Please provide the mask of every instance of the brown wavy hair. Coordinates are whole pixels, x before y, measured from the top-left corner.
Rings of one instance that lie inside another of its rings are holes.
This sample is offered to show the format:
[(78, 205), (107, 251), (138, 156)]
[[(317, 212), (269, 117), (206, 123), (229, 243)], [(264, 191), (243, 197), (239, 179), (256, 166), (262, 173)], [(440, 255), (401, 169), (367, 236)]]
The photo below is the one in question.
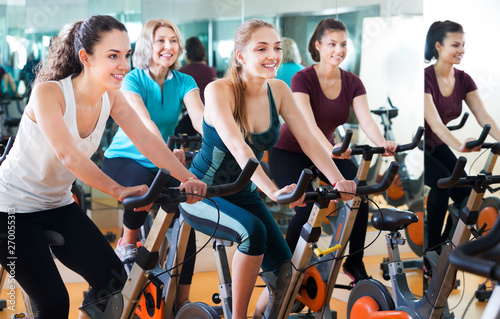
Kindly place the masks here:
[(84, 49), (89, 55), (93, 54), (95, 45), (100, 41), (103, 33), (109, 32), (114, 30), (127, 31), (124, 25), (113, 17), (105, 15), (94, 15), (83, 21), (79, 21), (73, 24), (69, 30), (64, 30), (56, 37), (52, 40), (50, 48), (45, 64), (41, 67), (39, 65), (34, 85), (44, 82), (51, 81), (58, 81), (72, 75), (76, 76), (83, 70), (83, 66), (79, 58), (79, 50)]
[(235, 109), (233, 115), (245, 139), (249, 137), (249, 128), (246, 109), (246, 105), (244, 96), (244, 92), (246, 85), (243, 78), (242, 71), (243, 66), (237, 58), (236, 51), (243, 51), (249, 40), (253, 32), (261, 28), (270, 28), (276, 31), (273, 25), (264, 21), (256, 19), (251, 19), (242, 24), (237, 30), (234, 39), (234, 48), (229, 67), (225, 75), (225, 77), (229, 78), (234, 89), (235, 101)]

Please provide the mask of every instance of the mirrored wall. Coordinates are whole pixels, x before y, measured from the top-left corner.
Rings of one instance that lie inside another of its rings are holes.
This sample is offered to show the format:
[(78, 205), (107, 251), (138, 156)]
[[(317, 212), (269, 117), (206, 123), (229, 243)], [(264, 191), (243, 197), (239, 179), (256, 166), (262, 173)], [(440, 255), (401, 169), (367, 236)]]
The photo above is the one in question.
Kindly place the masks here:
[[(73, 23), (94, 14), (109, 14), (126, 24), (132, 44), (136, 41), (144, 22), (150, 19), (164, 18), (178, 24), (184, 39), (194, 36), (198, 37), (207, 48), (207, 63), (216, 68), (219, 77), (223, 76), (227, 67), (233, 46), (232, 40), (236, 29), (245, 19), (258, 18), (274, 24), (283, 36), (296, 40), (305, 67), (314, 64), (307, 50), (309, 39), (319, 21), (326, 17), (336, 17), (345, 23), (349, 32), (347, 57), (341, 67), (360, 76), (367, 90), (371, 109), (389, 106), (388, 97), (399, 110), (398, 118), (393, 121), (393, 128), (401, 144), (411, 139), (418, 125), (423, 125), (423, 96), (423, 46), (425, 35), (423, 23), (423, 1), (385, 0), (341, 0), (317, 1), (277, 0), (273, 1), (255, 0), (116, 0), (109, 1), (95, 0), (0, 0), (0, 64), (12, 74), (21, 93), (26, 90), (26, 76), (32, 66), (46, 57), (51, 38)], [(361, 143), (369, 143), (361, 131), (357, 138)], [(414, 125), (409, 129), (408, 124), (410, 120)], [(356, 123), (354, 116), (350, 122)]]
[[(250, 18), (260, 18), (276, 25), (283, 35), (294, 39), (297, 43), (305, 65), (309, 65), (313, 63), (307, 51), (307, 43), (318, 21), (328, 16), (335, 16), (345, 23), (349, 31), (349, 54), (342, 68), (360, 75), (364, 45), (362, 41), (388, 27), (387, 23), (394, 17), (417, 17), (422, 15), (422, 1), (398, 1), (360, 0), (355, 1), (339, 0), (306, 2), (301, 1), (223, 0), (117, 0), (111, 1), (89, 0), (3, 0), (0, 4), (0, 63), (13, 73), (14, 79), (18, 80), (20, 72), (31, 61), (42, 61), (46, 55), (51, 38), (61, 30), (74, 22), (85, 18), (93, 14), (110, 14), (126, 24), (132, 44), (137, 39), (143, 22), (153, 18), (164, 18), (172, 21), (178, 25), (185, 39), (195, 35), (205, 44), (208, 54), (208, 64), (216, 68), (220, 77), (224, 74), (232, 48), (232, 38), (236, 29), (243, 20)], [(369, 21), (369, 17), (381, 19), (378, 26)], [(366, 30), (366, 23), (373, 24)]]

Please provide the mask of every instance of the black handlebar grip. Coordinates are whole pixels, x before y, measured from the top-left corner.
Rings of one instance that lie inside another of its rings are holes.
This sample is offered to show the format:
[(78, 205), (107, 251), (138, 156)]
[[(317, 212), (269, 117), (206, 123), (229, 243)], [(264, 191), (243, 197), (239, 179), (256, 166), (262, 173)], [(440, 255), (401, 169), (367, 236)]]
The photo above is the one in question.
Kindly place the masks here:
[(451, 131), (453, 130), (457, 130), (463, 127), (467, 120), (469, 116), (469, 113), (467, 112), (465, 112), (459, 124), (446, 127)]
[(146, 206), (154, 202), (161, 192), (163, 188), (170, 177), (170, 173), (167, 169), (163, 168), (158, 171), (158, 172), (154, 179), (148, 192), (140, 196), (127, 197), (123, 201), (123, 205), (125, 209), (131, 209), (139, 207)]
[(452, 186), (458, 182), (461, 176), (466, 164), (467, 160), (464, 156), (460, 156), (457, 161), (453, 171), (450, 177), (444, 178), (439, 179), (437, 183), (438, 187), (443, 188), (448, 188)]
[(341, 146), (333, 149), (332, 152), (333, 155), (339, 155), (345, 152), (349, 146), (349, 144), (352, 138), (353, 132), (352, 130), (348, 129), (346, 132), (344, 139)]
[(396, 152), (399, 152), (413, 149), (418, 146), (419, 143), (424, 133), (425, 129), (421, 126), (419, 126), (415, 135), (411, 143), (400, 145), (397, 147)]
[(288, 204), (297, 200), (303, 195), (307, 187), (308, 186), (312, 176), (312, 171), (308, 169), (304, 169), (301, 174), (296, 187), (294, 191), (292, 193), (282, 194), (278, 196), (277, 201), (278, 204)]
[(168, 138), (167, 143), (167, 147), (172, 151), (174, 150), (177, 138), (175, 135), (170, 135)]
[(483, 130), (479, 138), (475, 141), (468, 142), (466, 143), (466, 147), (469, 149), (471, 149), (482, 144), (485, 140), (491, 128), (491, 125), (487, 124), (483, 127)]
[(473, 273), (481, 276), (498, 280), (500, 277), (500, 268), (496, 262), (476, 256), (482, 253), (494, 248), (500, 243), (500, 223), (497, 217), (497, 220), (491, 230), (485, 235), (474, 241), (465, 243), (455, 248), (451, 253), (449, 257), (450, 262), (458, 268), (458, 269)]
[(207, 189), (207, 197), (216, 197), (225, 196), (236, 193), (240, 191), (247, 185), (251, 178), (253, 174), (259, 165), (259, 161), (254, 158), (250, 158), (249, 160), (238, 177), (237, 180), (232, 183), (219, 185), (209, 186)]
[(387, 190), (394, 180), (398, 171), (399, 167), (399, 163), (392, 161), (381, 182), (377, 184), (357, 187), (356, 193), (360, 195), (366, 195), (383, 192), (383, 191)]

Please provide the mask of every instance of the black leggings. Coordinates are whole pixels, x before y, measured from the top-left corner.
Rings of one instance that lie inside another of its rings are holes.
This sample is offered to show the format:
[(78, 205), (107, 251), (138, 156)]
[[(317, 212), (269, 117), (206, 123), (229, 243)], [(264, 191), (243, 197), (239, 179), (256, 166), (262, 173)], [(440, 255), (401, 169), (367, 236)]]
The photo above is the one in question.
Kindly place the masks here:
[[(424, 159), (425, 170), (424, 175), (425, 184), (431, 188), (427, 200), (427, 226), (428, 240), (427, 247), (430, 248), (434, 247), (446, 240), (447, 234), (442, 235), (442, 230), (450, 198), (456, 203), (461, 203), (469, 196), (471, 189), (470, 187), (451, 188), (445, 189), (437, 187), (437, 181), (441, 178), (449, 177), (454, 168), (457, 161), (456, 157), (447, 145), (441, 145), (434, 148), (426, 148)], [(466, 176), (464, 171), (461, 176)]]
[[(134, 160), (127, 158), (104, 158), (101, 165), (102, 171), (118, 183), (123, 186), (127, 187), (141, 185), (146, 185), (150, 186), (154, 180), (155, 174), (150, 170), (141, 165)], [(148, 211), (135, 211), (132, 209), (125, 209), (123, 220), (123, 224), (128, 228), (134, 230), (139, 229), (144, 223), (148, 215)], [(187, 285), (191, 284), (194, 269), (196, 256), (188, 259), (183, 265), (179, 282), (181, 284)], [(191, 229), (185, 256), (187, 258), (196, 254), (196, 248), (195, 231)], [(167, 183), (166, 187), (178, 187), (181, 183), (171, 176)], [(174, 218), (180, 215), (178, 208)]]
[(124, 267), (101, 232), (76, 203), (64, 207), (32, 213), (15, 213), (15, 259), (9, 259), (10, 243), (7, 238), (7, 223), (12, 221), (12, 217), (4, 212), (0, 213), (0, 262), (8, 272), (13, 268), (8, 264), (14, 262), (15, 278), (35, 303), (39, 319), (67, 319), (69, 312), (69, 296), (64, 283), (59, 273), (49, 248), (43, 230), (53, 230), (61, 234), (65, 241), (64, 245), (51, 247), (52, 252), (65, 266), (79, 274), (89, 283), (92, 288), (82, 304), (86, 304), (96, 299), (100, 299), (112, 293), (122, 289), (127, 277)]
[[(312, 161), (303, 153), (290, 152), (279, 149), (273, 148), (270, 153), (269, 162), (272, 176), (277, 185), (281, 188), (292, 183), (296, 183), (303, 169), (313, 166)], [(359, 208), (358, 212), (350, 239), (349, 251), (350, 255), (346, 258), (346, 263), (352, 264), (361, 263), (364, 253), (363, 249), (365, 242), (368, 219), (368, 204), (363, 201)], [(295, 207), (295, 214), (289, 223), (286, 236), (286, 240), (293, 253), (299, 238), (302, 227), (307, 221), (313, 205), (310, 201), (305, 207)], [(334, 162), (345, 179), (351, 180), (355, 178), (357, 171), (356, 165), (350, 160), (334, 159)], [(310, 184), (305, 192), (314, 190)]]

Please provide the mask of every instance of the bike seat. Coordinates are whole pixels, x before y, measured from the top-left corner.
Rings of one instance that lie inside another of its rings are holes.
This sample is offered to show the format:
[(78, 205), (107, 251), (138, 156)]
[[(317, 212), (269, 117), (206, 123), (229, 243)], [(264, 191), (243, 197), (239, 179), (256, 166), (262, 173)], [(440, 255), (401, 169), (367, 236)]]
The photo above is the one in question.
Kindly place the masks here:
[(51, 230), (44, 230), (44, 234), (47, 240), (48, 245), (51, 246), (60, 246), (64, 245), (65, 241), (64, 237), (59, 233), (55, 231)]
[(212, 239), (212, 243), (213, 241), (215, 245), (219, 245), (227, 247), (231, 247), (233, 244), (233, 242), (229, 240), (219, 239), (220, 238), (216, 238)]
[(371, 110), (371, 112), (377, 115), (386, 114), (388, 115), (389, 119), (391, 119), (397, 116), (398, 114), (398, 109), (396, 108), (378, 108), (380, 109)]
[(388, 231), (396, 231), (402, 229), (409, 224), (414, 223), (418, 221), (417, 215), (410, 211), (405, 211), (394, 208), (383, 208), (379, 211), (377, 211), (372, 214), (371, 222), (374, 227), (379, 230)]

